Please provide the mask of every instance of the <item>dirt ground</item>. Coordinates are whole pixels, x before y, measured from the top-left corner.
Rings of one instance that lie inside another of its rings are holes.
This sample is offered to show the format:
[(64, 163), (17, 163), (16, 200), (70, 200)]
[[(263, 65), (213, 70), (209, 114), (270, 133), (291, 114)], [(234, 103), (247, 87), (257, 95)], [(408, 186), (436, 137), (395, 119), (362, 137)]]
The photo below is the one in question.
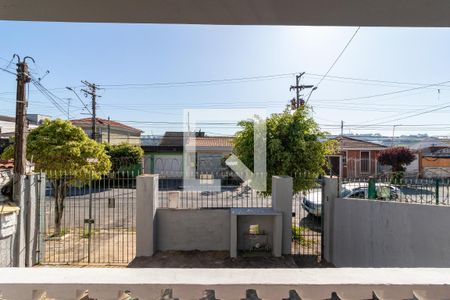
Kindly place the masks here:
[(306, 257), (299, 258), (295, 256), (284, 256), (279, 258), (267, 256), (254, 256), (246, 255), (235, 258), (230, 258), (228, 251), (168, 251), (166, 252), (158, 252), (152, 257), (142, 257), (136, 258), (127, 266), (130, 268), (288, 268), (311, 267), (330, 267), (330, 265), (318, 262), (315, 256), (310, 258)]

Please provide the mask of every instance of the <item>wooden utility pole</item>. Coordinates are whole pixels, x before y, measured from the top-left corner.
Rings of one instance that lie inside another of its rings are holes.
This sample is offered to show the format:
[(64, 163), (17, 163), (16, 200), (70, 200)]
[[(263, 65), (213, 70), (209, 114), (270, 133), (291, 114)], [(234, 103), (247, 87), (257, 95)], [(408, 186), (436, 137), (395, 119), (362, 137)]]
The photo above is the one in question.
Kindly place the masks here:
[(26, 174), (26, 146), (27, 120), (26, 118), (27, 112), (26, 85), (31, 79), (28, 73), (28, 66), (25, 59), (31, 59), (34, 63), (34, 60), (30, 57), (25, 57), (23, 61), (21, 61), (19, 55), (13, 55), (18, 58), (17, 69), (17, 79), (16, 102), (15, 134), (14, 170), (15, 182), (17, 182), (18, 177)]
[(97, 141), (96, 132), (96, 97), (101, 97), (96, 94), (97, 89), (99, 88), (94, 84), (90, 83), (87, 81), (83, 81), (81, 82), (87, 86), (87, 91), (86, 89), (82, 89), (86, 96), (90, 95), (92, 99), (92, 108), (91, 106), (92, 114), (92, 129), (91, 138), (95, 141)]
[(291, 104), (292, 109), (294, 110), (299, 108), (304, 105), (305, 101), (304, 100), (300, 98), (300, 91), (304, 89), (310, 88), (314, 88), (314, 86), (312, 85), (300, 85), (300, 81), (301, 77), (305, 74), (305, 72), (299, 73), (301, 74), (296, 75), (296, 85), (294, 86), (290, 86), (290, 91), (294, 90), (295, 88), (296, 92), (296, 98), (292, 99)]
[(107, 132), (107, 135), (108, 145), (110, 142), (111, 127), (110, 125), (110, 117), (108, 116)]

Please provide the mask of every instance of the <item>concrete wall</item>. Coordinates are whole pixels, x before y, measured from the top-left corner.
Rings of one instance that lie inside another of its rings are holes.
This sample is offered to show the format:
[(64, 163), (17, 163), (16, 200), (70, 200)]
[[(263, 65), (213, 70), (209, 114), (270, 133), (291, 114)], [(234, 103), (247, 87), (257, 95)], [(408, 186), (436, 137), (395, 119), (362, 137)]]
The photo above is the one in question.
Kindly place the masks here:
[(268, 236), (268, 245), (272, 250), (273, 246), (273, 239), (274, 217), (272, 216), (246, 215), (248, 216), (238, 216), (237, 221), (237, 250), (246, 250), (245, 240), (245, 236), (249, 231), (250, 225), (258, 224), (260, 232), (265, 232)]
[(370, 200), (354, 200), (337, 198), (333, 202), (331, 214), (333, 219), (331, 234), (332, 247), (331, 262), (339, 267), (450, 267), (450, 214), (450, 206), (421, 205)]
[(157, 250), (163, 251), (172, 250), (181, 250), (185, 251), (194, 250), (201, 250), (205, 251), (210, 250), (224, 250), (228, 251), (230, 247), (230, 209), (199, 209), (195, 210), (181, 209), (167, 209), (159, 208), (156, 213), (156, 244)]

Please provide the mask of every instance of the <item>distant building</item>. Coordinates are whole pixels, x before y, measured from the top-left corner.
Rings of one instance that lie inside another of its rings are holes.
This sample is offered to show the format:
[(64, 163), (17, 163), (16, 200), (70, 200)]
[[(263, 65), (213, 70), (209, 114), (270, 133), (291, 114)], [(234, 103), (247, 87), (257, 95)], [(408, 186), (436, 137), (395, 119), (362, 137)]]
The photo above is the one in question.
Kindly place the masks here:
[[(202, 133), (196, 133), (194, 137), (187, 138), (185, 143), (183, 132), (166, 132), (163, 136), (157, 137), (153, 136), (142, 139), (142, 147), (145, 153), (145, 172), (150, 173), (159, 174), (164, 177), (169, 178), (182, 178), (183, 174), (184, 157), (183, 150), (186, 149), (187, 153), (195, 164), (196, 171), (202, 173), (213, 173), (219, 171), (222, 167), (222, 161), (225, 156), (231, 154), (232, 148), (232, 137), (206, 136)], [(195, 151), (193, 147), (195, 142)]]
[(377, 158), (380, 151), (386, 149), (386, 146), (345, 136), (339, 136), (334, 139), (339, 142), (339, 151), (334, 155), (330, 155), (328, 158), (330, 165), (329, 173), (335, 176), (340, 176), (346, 178), (363, 177), (376, 175), (380, 169)]
[[(96, 118), (96, 139), (98, 143), (104, 142), (108, 142), (112, 144), (129, 143), (135, 145), (140, 145), (140, 140), (142, 132), (141, 130), (118, 122), (111, 120)], [(84, 119), (71, 120), (72, 124), (79, 127), (83, 129), (85, 133), (89, 136), (91, 136), (92, 130), (92, 118), (82, 118)]]
[(197, 172), (204, 173), (214, 173), (220, 171), (224, 168), (223, 164), (224, 158), (228, 156), (232, 153), (233, 147), (232, 141), (234, 137), (226, 136), (205, 136), (201, 137), (190, 138), (187, 143), (186, 146), (187, 153), (195, 154), (196, 168)]
[[(15, 117), (0, 115), (0, 137), (6, 138), (13, 137), (14, 137), (15, 133)], [(41, 124), (43, 119), (47, 119), (51, 117), (35, 114), (28, 114), (27, 117), (28, 125), (28, 129), (30, 130), (37, 127), (37, 126)]]
[(421, 142), (416, 144), (410, 148), (416, 152), (417, 160), (414, 162), (417, 166), (418, 171), (418, 175), (423, 178), (446, 178), (450, 177), (450, 146), (447, 142), (447, 140), (438, 139), (434, 138), (427, 138)]

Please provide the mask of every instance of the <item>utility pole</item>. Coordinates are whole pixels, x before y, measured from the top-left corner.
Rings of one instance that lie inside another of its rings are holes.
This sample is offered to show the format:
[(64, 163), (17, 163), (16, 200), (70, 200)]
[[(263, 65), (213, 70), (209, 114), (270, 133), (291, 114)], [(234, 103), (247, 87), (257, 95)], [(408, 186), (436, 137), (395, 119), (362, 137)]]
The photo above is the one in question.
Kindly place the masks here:
[(96, 138), (96, 98), (99, 97), (96, 93), (98, 89), (97, 85), (84, 80), (85, 81), (80, 81), (87, 86), (87, 89), (82, 89), (81, 91), (85, 93), (86, 97), (88, 95), (90, 95), (92, 99), (91, 113), (92, 111), (92, 130), (91, 137), (94, 141), (98, 140)]
[(66, 101), (67, 99), (67, 120), (70, 120), (70, 108), (71, 100), (73, 99), (69, 98), (65, 98)]
[(342, 119), (341, 121), (341, 136), (343, 136), (344, 125), (344, 121)]
[(400, 125), (393, 125), (392, 140), (392, 146), (394, 146), (395, 134), (395, 128), (399, 126), (402, 126)]
[(304, 105), (305, 101), (304, 100), (300, 98), (300, 91), (304, 89), (310, 88), (314, 88), (314, 86), (312, 85), (300, 85), (300, 81), (301, 77), (305, 74), (305, 72), (299, 73), (301, 74), (296, 75), (296, 85), (294, 86), (290, 86), (290, 91), (295, 90), (296, 90), (296, 98), (292, 99), (291, 102), (291, 106), (293, 110), (297, 109)]
[(21, 61), (19, 56), (15, 54), (14, 57), (17, 57), (18, 61), (17, 66), (17, 79), (16, 102), (15, 134), (14, 168), (15, 186), (19, 186), (17, 190), (15, 187), (15, 198), (20, 188), (20, 176), (25, 175), (26, 171), (26, 144), (27, 122), (26, 116), (27, 112), (26, 85), (31, 81), (28, 71), (28, 66), (25, 60), (29, 59), (34, 62), (33, 58), (27, 56)]
[(110, 121), (110, 117), (108, 116), (107, 132), (107, 139), (109, 145), (110, 142), (110, 136), (111, 130)]

